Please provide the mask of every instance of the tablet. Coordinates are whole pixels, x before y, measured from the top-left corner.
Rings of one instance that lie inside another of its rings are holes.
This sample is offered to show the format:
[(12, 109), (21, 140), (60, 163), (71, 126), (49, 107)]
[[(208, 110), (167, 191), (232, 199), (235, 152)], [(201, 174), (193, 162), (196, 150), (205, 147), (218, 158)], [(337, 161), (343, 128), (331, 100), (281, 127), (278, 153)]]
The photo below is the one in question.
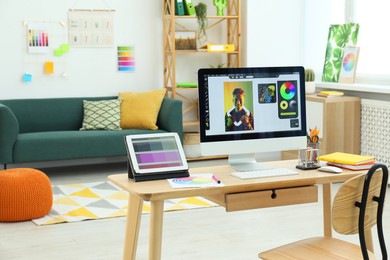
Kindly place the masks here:
[(185, 177), (189, 176), (187, 162), (180, 139), (177, 133), (157, 133), (153, 134), (145, 134), (129, 135), (125, 136), (125, 142), (128, 154), (129, 177), (137, 181), (140, 180), (149, 180), (179, 177)]

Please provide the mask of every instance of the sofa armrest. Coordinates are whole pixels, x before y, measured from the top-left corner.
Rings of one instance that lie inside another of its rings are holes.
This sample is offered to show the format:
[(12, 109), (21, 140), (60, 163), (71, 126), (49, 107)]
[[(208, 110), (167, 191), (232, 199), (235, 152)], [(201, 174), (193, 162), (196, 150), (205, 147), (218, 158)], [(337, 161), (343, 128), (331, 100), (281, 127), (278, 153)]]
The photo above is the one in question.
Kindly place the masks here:
[(169, 98), (165, 97), (162, 103), (158, 117), (157, 122), (158, 127), (169, 132), (177, 132), (182, 140), (183, 136), (183, 131), (182, 108), (182, 102), (181, 100)]
[(19, 125), (17, 120), (14, 114), (9, 107), (5, 106), (5, 105), (0, 103), (0, 159), (0, 163), (4, 164), (13, 163), (13, 147), (16, 141), (17, 137), (19, 133)]

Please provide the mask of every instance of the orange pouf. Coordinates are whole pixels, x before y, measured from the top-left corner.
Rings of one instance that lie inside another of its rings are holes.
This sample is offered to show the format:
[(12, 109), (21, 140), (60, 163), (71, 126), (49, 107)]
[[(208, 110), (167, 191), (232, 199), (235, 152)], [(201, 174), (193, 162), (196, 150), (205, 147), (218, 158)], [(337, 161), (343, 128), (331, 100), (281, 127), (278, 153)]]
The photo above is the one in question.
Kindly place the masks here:
[(29, 168), (16, 168), (14, 169), (0, 170), (0, 222), (8, 222), (29, 220), (42, 217), (48, 214), (51, 209), (53, 202), (53, 198), (51, 184), (49, 178), (41, 171)]

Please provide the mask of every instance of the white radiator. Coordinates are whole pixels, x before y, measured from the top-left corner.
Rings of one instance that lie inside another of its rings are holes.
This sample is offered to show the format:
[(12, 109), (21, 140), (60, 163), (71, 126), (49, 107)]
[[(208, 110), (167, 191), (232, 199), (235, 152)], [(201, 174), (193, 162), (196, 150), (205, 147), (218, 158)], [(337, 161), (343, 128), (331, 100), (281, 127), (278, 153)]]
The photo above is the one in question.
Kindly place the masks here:
[(390, 102), (377, 100), (361, 99), (361, 154), (366, 155), (371, 155), (375, 157), (378, 161), (390, 166)]

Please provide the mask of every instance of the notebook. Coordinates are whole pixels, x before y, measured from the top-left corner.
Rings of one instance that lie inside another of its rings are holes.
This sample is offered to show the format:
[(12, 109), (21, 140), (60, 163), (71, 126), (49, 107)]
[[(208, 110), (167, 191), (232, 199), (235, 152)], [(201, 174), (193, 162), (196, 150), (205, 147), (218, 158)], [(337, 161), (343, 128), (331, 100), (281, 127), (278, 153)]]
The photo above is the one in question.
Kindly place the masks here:
[(177, 133), (157, 133), (153, 134), (146, 134), (128, 135), (124, 137), (128, 155), (128, 176), (135, 181), (141, 181), (162, 179), (182, 177), (188, 177), (189, 175), (187, 162), (180, 139)]
[(324, 161), (336, 163), (352, 165), (359, 165), (375, 161), (375, 158), (371, 156), (368, 156), (353, 154), (338, 152), (334, 152), (334, 153), (323, 155), (318, 157), (319, 160)]

